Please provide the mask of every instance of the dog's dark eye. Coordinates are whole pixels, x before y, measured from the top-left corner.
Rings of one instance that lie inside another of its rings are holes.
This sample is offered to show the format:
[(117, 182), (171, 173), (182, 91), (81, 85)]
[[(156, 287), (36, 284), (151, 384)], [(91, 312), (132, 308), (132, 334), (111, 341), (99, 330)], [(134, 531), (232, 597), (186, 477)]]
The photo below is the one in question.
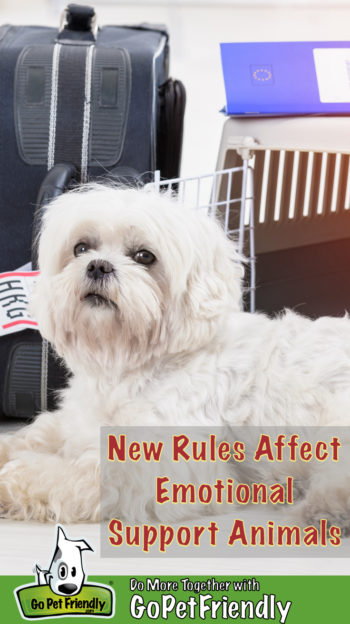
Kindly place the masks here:
[(72, 577), (75, 577), (76, 575), (76, 569), (73, 565), (71, 572)]
[(88, 244), (83, 242), (79, 242), (79, 243), (75, 245), (74, 250), (74, 255), (77, 256), (87, 252), (90, 248)]
[(138, 263), (145, 265), (150, 265), (155, 262), (156, 258), (153, 253), (147, 250), (143, 249), (138, 251), (133, 255), (133, 259)]
[(58, 569), (58, 577), (61, 579), (65, 579), (67, 576), (68, 572), (68, 568), (66, 564), (62, 562), (59, 566)]

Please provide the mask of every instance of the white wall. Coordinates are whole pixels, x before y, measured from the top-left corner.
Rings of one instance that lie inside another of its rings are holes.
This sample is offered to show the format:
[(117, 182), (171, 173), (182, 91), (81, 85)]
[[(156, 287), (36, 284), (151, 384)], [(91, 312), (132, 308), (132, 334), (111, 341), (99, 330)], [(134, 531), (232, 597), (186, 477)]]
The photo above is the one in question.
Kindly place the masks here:
[[(223, 119), (222, 115), (218, 112), (225, 102), (220, 62), (219, 41), (336, 40), (350, 40), (350, 0), (337, 0), (325, 3), (321, 0), (301, 4), (301, 0), (281, 0), (264, 7), (257, 4), (260, 0), (244, 3), (232, 0), (232, 5), (217, 3), (193, 4), (184, 0), (151, 4), (138, 0), (127, 2), (98, 0), (99, 23), (136, 23), (144, 21), (167, 23), (171, 38), (171, 72), (174, 77), (182, 78), (188, 93), (183, 160), (183, 173), (187, 175), (212, 171), (215, 165)], [(66, 4), (65, 0), (54, 3), (42, 0), (0, 0), (0, 22), (29, 23), (58, 23), (58, 7)]]

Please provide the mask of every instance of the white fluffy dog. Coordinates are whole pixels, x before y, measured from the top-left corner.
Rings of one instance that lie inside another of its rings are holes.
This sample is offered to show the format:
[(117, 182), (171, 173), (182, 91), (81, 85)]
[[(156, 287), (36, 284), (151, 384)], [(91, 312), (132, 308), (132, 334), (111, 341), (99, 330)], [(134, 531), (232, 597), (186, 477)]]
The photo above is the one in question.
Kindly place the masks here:
[[(314, 321), (289, 313), (272, 321), (263, 315), (240, 313), (242, 265), (233, 244), (228, 241), (217, 223), (202, 212), (182, 206), (170, 199), (144, 191), (122, 190), (95, 186), (61, 196), (49, 206), (44, 216), (39, 248), (40, 275), (33, 302), (33, 310), (43, 336), (52, 343), (73, 374), (68, 388), (62, 394), (58, 412), (41, 414), (33, 423), (12, 436), (2, 437), (0, 447), (0, 502), (2, 515), (18, 519), (57, 520), (63, 522), (97, 520), (100, 514), (99, 485), (99, 430), (102, 425), (312, 425), (350, 423), (350, 323), (348, 319), (325, 318)], [(344, 483), (338, 482), (338, 497), (321, 492), (317, 481), (310, 485), (308, 499), (313, 515), (328, 514), (346, 518), (349, 526), (350, 492), (349, 476), (344, 475)], [(128, 467), (119, 466), (120, 483), (116, 483), (115, 514), (124, 512), (118, 508), (128, 477)]]

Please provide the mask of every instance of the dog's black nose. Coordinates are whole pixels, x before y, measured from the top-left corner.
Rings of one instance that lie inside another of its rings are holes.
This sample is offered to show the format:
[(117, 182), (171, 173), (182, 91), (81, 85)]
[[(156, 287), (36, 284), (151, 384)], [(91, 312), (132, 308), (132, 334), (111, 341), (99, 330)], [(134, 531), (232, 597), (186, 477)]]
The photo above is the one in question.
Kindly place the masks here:
[(88, 265), (86, 271), (87, 271), (87, 275), (90, 279), (97, 280), (103, 279), (114, 271), (113, 267), (111, 263), (104, 260), (98, 259), (96, 260), (91, 260)]
[(77, 585), (69, 583), (64, 583), (66, 584), (61, 584), (58, 586), (58, 590), (62, 593), (65, 594), (70, 595), (78, 589)]

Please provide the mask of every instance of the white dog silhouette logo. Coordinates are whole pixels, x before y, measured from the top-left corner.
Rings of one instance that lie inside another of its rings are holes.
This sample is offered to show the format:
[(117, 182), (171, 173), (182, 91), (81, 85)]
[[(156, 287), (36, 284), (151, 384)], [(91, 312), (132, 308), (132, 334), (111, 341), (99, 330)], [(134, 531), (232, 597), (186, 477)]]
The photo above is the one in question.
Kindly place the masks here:
[(36, 569), (38, 585), (49, 585), (53, 592), (60, 595), (74, 595), (80, 592), (82, 586), (85, 578), (82, 559), (82, 550), (93, 550), (89, 544), (84, 540), (71, 540), (66, 537), (62, 527), (58, 525), (57, 527), (56, 548), (50, 566), (48, 570), (43, 570), (36, 564)]
[(54, 617), (62, 617), (74, 615), (110, 618), (114, 616), (115, 595), (112, 587), (99, 583), (87, 583), (83, 563), (83, 551), (87, 550), (94, 551), (89, 543), (83, 539), (75, 540), (69, 539), (61, 525), (57, 525), (56, 536), (56, 542), (51, 562), (47, 570), (35, 565), (36, 583), (19, 587), (15, 589), (14, 593), (20, 613), (23, 619), (40, 619)]

